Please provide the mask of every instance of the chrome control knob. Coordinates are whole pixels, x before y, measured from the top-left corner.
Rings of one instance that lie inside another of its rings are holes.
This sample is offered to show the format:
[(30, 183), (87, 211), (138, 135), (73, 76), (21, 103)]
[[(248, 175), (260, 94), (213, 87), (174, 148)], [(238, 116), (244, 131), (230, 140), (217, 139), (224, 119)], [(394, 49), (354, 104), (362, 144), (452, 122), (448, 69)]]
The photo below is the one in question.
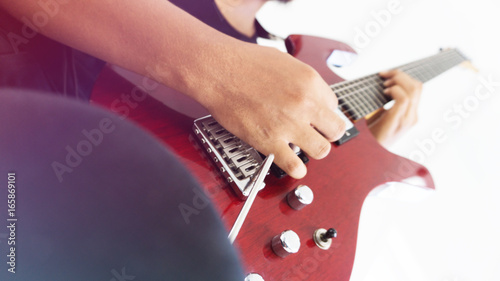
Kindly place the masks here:
[(272, 238), (272, 248), (275, 254), (283, 258), (289, 255), (289, 254), (293, 254), (298, 252), (300, 248), (300, 239), (298, 235), (294, 231), (290, 230), (287, 230)]
[(244, 280), (245, 281), (264, 281), (264, 280), (260, 275), (255, 273), (250, 273), (252, 274), (248, 274)]
[(304, 185), (300, 185), (292, 191), (288, 193), (287, 198), (288, 203), (290, 207), (296, 210), (299, 210), (308, 205), (312, 203), (314, 198), (314, 195), (312, 191), (308, 186)]

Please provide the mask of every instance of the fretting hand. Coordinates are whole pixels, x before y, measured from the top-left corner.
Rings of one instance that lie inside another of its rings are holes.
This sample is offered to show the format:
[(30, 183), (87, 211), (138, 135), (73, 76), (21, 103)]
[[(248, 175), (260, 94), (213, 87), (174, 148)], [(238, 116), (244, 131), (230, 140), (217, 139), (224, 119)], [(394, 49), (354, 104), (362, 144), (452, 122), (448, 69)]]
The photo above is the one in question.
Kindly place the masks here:
[(418, 118), (417, 113), (418, 106), (422, 90), (422, 83), (414, 79), (405, 73), (399, 70), (393, 70), (385, 72), (378, 73), (383, 78), (387, 80), (383, 83), (385, 88), (384, 93), (390, 96), (394, 99), (395, 103), (390, 109), (386, 111), (382, 109), (381, 113), (369, 119), (370, 130), (375, 137), (382, 145), (386, 146), (392, 143), (405, 131), (417, 123)]

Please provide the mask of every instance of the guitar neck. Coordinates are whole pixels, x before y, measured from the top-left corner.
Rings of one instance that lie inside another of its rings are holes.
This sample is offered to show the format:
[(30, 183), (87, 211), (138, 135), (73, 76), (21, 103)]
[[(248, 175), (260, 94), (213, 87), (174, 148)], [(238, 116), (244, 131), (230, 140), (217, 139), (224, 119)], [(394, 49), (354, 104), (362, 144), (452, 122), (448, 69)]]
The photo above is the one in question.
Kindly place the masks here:
[[(392, 100), (391, 98), (383, 93), (383, 84), (384, 80), (377, 74), (373, 74), (350, 81), (346, 81), (330, 86), (339, 99), (339, 105), (342, 111), (353, 120), (358, 120), (379, 109)], [(396, 68), (401, 70), (416, 79), (424, 83), (439, 75), (449, 69), (467, 60), (469, 60), (456, 49), (449, 49), (432, 56), (406, 64)]]

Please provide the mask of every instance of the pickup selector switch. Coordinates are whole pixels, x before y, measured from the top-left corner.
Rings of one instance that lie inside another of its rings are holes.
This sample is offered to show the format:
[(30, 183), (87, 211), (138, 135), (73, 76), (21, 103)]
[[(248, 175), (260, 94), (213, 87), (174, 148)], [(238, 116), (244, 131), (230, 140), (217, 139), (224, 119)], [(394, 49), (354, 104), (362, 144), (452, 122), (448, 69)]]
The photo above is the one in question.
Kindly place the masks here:
[(299, 210), (308, 205), (312, 203), (314, 198), (314, 195), (312, 191), (308, 186), (304, 185), (300, 185), (292, 191), (288, 193), (287, 198), (288, 203), (290, 207), (296, 210)]
[(337, 231), (333, 228), (328, 229), (328, 230), (321, 228), (315, 231), (313, 235), (313, 239), (316, 245), (320, 248), (324, 250), (328, 250), (331, 246), (332, 242), (332, 239), (337, 237)]
[(272, 238), (272, 248), (275, 254), (283, 258), (291, 254), (297, 253), (300, 248), (300, 239), (298, 235), (294, 231), (290, 230), (287, 230)]

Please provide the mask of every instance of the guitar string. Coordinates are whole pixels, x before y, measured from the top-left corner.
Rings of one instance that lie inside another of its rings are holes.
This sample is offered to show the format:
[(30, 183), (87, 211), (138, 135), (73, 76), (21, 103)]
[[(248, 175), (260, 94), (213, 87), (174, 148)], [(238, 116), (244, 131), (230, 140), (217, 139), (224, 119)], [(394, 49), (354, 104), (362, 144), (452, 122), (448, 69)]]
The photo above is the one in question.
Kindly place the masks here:
[[(331, 86), (335, 93), (335, 90), (346, 91), (344, 90), (358, 86), (359, 86), (364, 82), (366, 82), (362, 80), (366, 80), (368, 79), (373, 80), (373, 79), (378, 80), (380, 81), (374, 81), (378, 84), (382, 84), (384, 80), (377, 75), (379, 74), (372, 74), (355, 80), (342, 82), (335, 84)], [(352, 95), (356, 94), (356, 92), (354, 92), (349, 94), (338, 96), (341, 97), (348, 97)], [(412, 71), (413, 69), (409, 68), (411, 69), (404, 70), (404, 72)], [(344, 88), (334, 89), (336, 87), (342, 87)], [(432, 66), (428, 68), (432, 70)], [(404, 67), (400, 67), (401, 70)], [(342, 85), (345, 84), (347, 85)]]
[[(390, 101), (390, 97), (386, 96), (380, 102), (381, 92), (384, 89), (381, 87), (382, 80), (378, 77), (370, 77), (364, 81), (365, 87), (355, 91), (348, 95), (338, 96), (341, 98), (348, 96), (352, 96), (357, 98), (350, 100), (345, 97), (339, 106), (348, 105), (349, 109), (341, 108), (345, 114), (352, 110), (351, 114), (356, 119), (360, 118), (374, 111), (383, 106), (386, 102)], [(426, 81), (440, 74), (463, 60), (463, 57), (458, 59), (458, 61), (456, 56), (451, 58), (447, 57), (439, 64), (434, 63), (425, 69), (425, 73), (422, 73), (422, 69), (421, 65), (412, 67), (411, 69), (406, 69), (406, 72), (422, 81)], [(368, 81), (373, 82), (372, 85), (368, 85)], [(361, 102), (361, 106), (355, 104), (357, 102)], [(435, 72), (436, 67), (440, 68)], [(443, 67), (444, 63), (448, 64)], [(358, 82), (357, 85), (362, 84)], [(367, 98), (371, 96), (371, 99)]]
[[(383, 82), (377, 77), (369, 77), (369, 79), (365, 79), (364, 84), (367, 86), (353, 92), (350, 96), (356, 97), (357, 99), (351, 100), (344, 98), (344, 102), (340, 102), (340, 106), (348, 104), (350, 108), (344, 110), (344, 113), (352, 111), (352, 115), (357, 115), (361, 117), (383, 106), (384, 103), (390, 101), (390, 98), (382, 98), (385, 99), (380, 102), (382, 87), (376, 84)], [(441, 73), (445, 70), (458, 63), (464, 59), (462, 57), (458, 60), (451, 61), (446, 67), (441, 67), (441, 65), (437, 65), (440, 69), (436, 71), (434, 70), (436, 66), (435, 64), (427, 70), (429, 74), (422, 74), (421, 68), (410, 69), (410, 74), (424, 81), (429, 80), (429, 78), (434, 77)], [(368, 85), (368, 81), (374, 82), (375, 79), (375, 85)], [(357, 106), (354, 102), (362, 102), (361, 106)], [(349, 95), (343, 95), (338, 98), (345, 97)], [(372, 99), (367, 99), (367, 93), (370, 98)], [(446, 59), (450, 62), (450, 57)], [(359, 81), (356, 85), (360, 85)], [(379, 89), (374, 89), (374, 86)]]
[[(352, 117), (362, 117), (383, 106), (383, 104), (376, 104), (374, 107), (373, 96), (380, 98), (382, 89), (381, 85), (382, 81), (378, 76), (374, 76), (368, 77), (364, 83), (366, 86), (348, 95), (338, 96), (341, 98), (348, 96), (352, 96), (356, 97), (356, 100), (352, 100), (344, 99), (344, 102), (340, 102), (340, 106), (346, 105), (348, 104), (350, 108), (342, 110), (345, 113), (352, 111), (351, 115), (355, 115)], [(427, 81), (431, 78), (436, 76), (455, 65), (464, 60), (463, 56), (459, 57), (457, 56), (451, 57), (449, 56), (443, 58), (440, 62), (433, 63), (426, 69), (424, 75), (422, 72), (422, 65), (416, 65), (409, 69), (406, 69), (406, 72), (410, 72), (409, 74), (423, 81)], [(374, 89), (373, 85), (367, 85), (367, 81), (375, 82), (376, 82), (374, 86), (380, 89)], [(363, 106), (357, 106), (351, 102), (353, 101), (357, 102), (361, 101)], [(369, 94), (372, 98), (371, 102), (367, 99), (366, 94)], [(358, 83), (352, 83), (355, 85), (360, 85), (359, 80)], [(439, 67), (439, 70), (435, 71), (436, 67)], [(386, 102), (391, 101), (387, 97)], [(443, 67), (446, 62), (448, 64)], [(378, 90), (375, 92), (372, 90)], [(381, 103), (380, 99), (378, 103)]]
[(372, 85), (358, 89), (353, 90), (351, 94), (339, 96), (340, 101), (339, 106), (346, 106), (355, 114), (359, 115), (368, 113), (373, 111), (381, 107), (392, 99), (388, 96), (382, 96), (383, 87), (378, 79), (372, 78), (364, 81), (365, 85), (371, 82), (375, 82), (377, 85)]
[[(348, 94), (339, 94), (338, 97), (343, 100), (338, 106), (349, 105), (349, 109), (342, 108), (344, 113), (351, 111), (356, 115), (361, 116), (368, 114), (381, 107), (387, 102), (391, 100), (390, 97), (381, 94), (383, 81), (378, 74), (370, 75), (351, 81), (347, 81), (332, 85), (332, 89), (337, 95), (339, 91), (345, 91), (354, 88), (355, 90)], [(464, 60), (464, 56), (455, 50), (449, 50), (441, 53), (400, 67), (401, 70), (423, 82), (427, 81)], [(355, 98), (351, 100), (360, 103), (359, 105), (348, 100), (349, 97)], [(367, 93), (372, 98), (367, 100)], [(357, 90), (356, 87), (362, 87)], [(373, 83), (370, 86), (369, 82)], [(376, 99), (379, 103), (375, 102)]]
[[(336, 90), (335, 88), (339, 87), (339, 86), (344, 88), (340, 89), (336, 89), (339, 90), (344, 90), (347, 88), (351, 88), (359, 85), (364, 82), (366, 82), (362, 80), (371, 79), (375, 78), (374, 77), (378, 78), (377, 84), (381, 84), (383, 82), (382, 78), (379, 77), (378, 74), (374, 74), (351, 81), (341, 82), (337, 84), (334, 84), (332, 87), (333, 90)], [(421, 66), (422, 65), (417, 65), (414, 67), (407, 67), (410, 65), (406, 65), (399, 68), (405, 70), (405, 72), (411, 71), (414, 69), (413, 68)], [(430, 69), (432, 69), (434, 65), (430, 64)], [(341, 95), (344, 97), (350, 95)], [(443, 56), (442, 58), (448, 59), (447, 58)]]
[[(389, 100), (379, 92), (383, 91), (383, 85), (382, 87), (383, 80), (377, 75), (371, 75), (369, 76), (346, 83), (344, 83), (348, 85), (335, 86), (338, 88), (332, 87), (335, 93), (339, 96), (338, 97), (343, 99), (348, 102), (340, 103), (341, 106), (349, 102), (349, 97), (353, 97), (355, 101), (363, 101), (359, 98), (362, 96), (365, 101), (365, 109), (366, 107), (366, 98), (364, 94), (359, 91), (361, 91), (370, 93), (373, 98), (374, 95), (378, 99), (382, 99), (382, 103), (388, 102)], [(351, 91), (351, 93), (347, 94), (342, 94), (342, 92), (348, 92)], [(410, 71), (406, 70), (412, 74), (412, 68)], [(357, 106), (358, 109), (363, 107)], [(367, 84), (371, 81), (371, 85)], [(413, 76), (419, 76), (414, 74)], [(352, 106), (354, 104), (348, 104)], [(351, 89), (354, 88), (354, 91)]]
[[(348, 85), (336, 85), (331, 87), (335, 92), (335, 88), (337, 88), (337, 92), (346, 88), (356, 87), (364, 83), (366, 86), (360, 89), (360, 90), (365, 92), (363, 94), (356, 90), (352, 93), (345, 95), (339, 95), (339, 98), (344, 98), (345, 101), (340, 104), (340, 106), (349, 104), (351, 108), (346, 111), (352, 111), (356, 115), (360, 115), (372, 112), (382, 106), (382, 104), (377, 104), (377, 106), (373, 106), (373, 103), (367, 102), (366, 93), (371, 94), (373, 100), (373, 95), (378, 99), (382, 96), (379, 92), (382, 90), (381, 83), (383, 82), (380, 77), (372, 75), (371, 76), (363, 77), (353, 81), (347, 81), (343, 83)], [(457, 53), (452, 50), (445, 53), (439, 53), (441, 62), (437, 59), (435, 63), (431, 63), (426, 72), (430, 73), (424, 76), (421, 72), (421, 67), (423, 63), (428, 61), (428, 59), (434, 59), (435, 56), (412, 63), (401, 67), (414, 76), (424, 81), (439, 74), (464, 59), (461, 55), (458, 61), (453, 61), (444, 67), (442, 67), (442, 64), (447, 61), (458, 58)], [(363, 106), (357, 106), (346, 98), (351, 96), (356, 98), (352, 101), (361, 102), (364, 100)], [(371, 85), (367, 85), (369, 80), (371, 82), (376, 82)], [(383, 98), (383, 102), (391, 100)], [(436, 67), (441, 67), (439, 70), (435, 71)], [(374, 86), (380, 89), (374, 89)], [(378, 90), (375, 92), (372, 90)], [(344, 88), (340, 87), (344, 86)]]

